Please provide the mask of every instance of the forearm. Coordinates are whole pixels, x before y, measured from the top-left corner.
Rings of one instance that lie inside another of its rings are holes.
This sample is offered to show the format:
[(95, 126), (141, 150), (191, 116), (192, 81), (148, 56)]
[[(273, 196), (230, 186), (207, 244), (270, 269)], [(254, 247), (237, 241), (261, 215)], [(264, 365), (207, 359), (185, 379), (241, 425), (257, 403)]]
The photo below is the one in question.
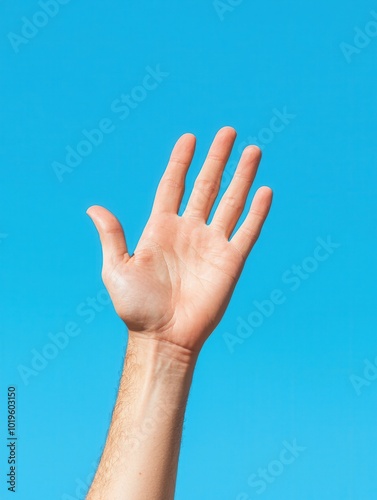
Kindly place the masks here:
[(127, 349), (124, 366), (110, 428), (102, 458), (92, 486), (87, 497), (88, 500), (146, 500), (170, 500), (174, 498), (175, 485), (184, 414), (196, 359), (195, 355), (183, 348), (179, 348), (166, 342), (158, 342), (149, 337), (141, 338), (131, 334)]

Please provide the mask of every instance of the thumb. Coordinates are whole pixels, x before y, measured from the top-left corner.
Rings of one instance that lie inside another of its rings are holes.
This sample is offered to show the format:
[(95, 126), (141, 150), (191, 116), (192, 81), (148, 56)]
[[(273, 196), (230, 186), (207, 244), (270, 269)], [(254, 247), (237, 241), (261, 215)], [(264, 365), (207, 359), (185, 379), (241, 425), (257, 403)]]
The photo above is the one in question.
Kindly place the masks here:
[(125, 236), (121, 225), (117, 218), (108, 210), (100, 206), (91, 206), (86, 212), (93, 222), (98, 232), (101, 241), (104, 264), (114, 265), (126, 257), (128, 261), (129, 258)]

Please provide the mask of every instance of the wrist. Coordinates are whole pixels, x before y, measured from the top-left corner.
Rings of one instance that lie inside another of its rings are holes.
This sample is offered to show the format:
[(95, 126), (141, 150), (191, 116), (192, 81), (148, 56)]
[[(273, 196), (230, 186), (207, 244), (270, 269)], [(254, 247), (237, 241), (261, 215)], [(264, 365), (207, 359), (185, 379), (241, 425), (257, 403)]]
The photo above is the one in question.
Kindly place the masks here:
[(169, 342), (144, 336), (136, 332), (130, 331), (128, 341), (122, 378), (121, 387), (138, 394), (136, 406), (139, 416), (155, 412), (157, 408), (163, 408), (165, 416), (170, 414), (170, 418), (177, 418), (183, 415), (191, 385), (197, 354), (187, 349)]
[(199, 352), (179, 345), (165, 339), (159, 339), (149, 334), (148, 335), (130, 330), (128, 333), (128, 338), (127, 353), (130, 353), (140, 359), (141, 358), (147, 360), (151, 364), (163, 362), (165, 364), (180, 372), (193, 371), (199, 354)]

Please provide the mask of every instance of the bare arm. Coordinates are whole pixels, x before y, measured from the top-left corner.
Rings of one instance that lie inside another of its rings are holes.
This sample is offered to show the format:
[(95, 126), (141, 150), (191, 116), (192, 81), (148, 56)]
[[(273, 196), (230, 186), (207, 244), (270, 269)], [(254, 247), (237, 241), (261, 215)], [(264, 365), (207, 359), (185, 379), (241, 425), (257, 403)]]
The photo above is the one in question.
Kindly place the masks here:
[(172, 348), (169, 344), (158, 345), (140, 340), (130, 342), (128, 346), (122, 378), (104, 453), (88, 499), (92, 500), (105, 498), (138, 500), (144, 499), (169, 500), (174, 498), (174, 492), (184, 412), (193, 371), (193, 360), (191, 354)]
[(255, 147), (247, 147), (244, 151), (233, 179), (222, 199), (210, 224), (207, 220), (219, 189), (221, 177), (237, 133), (230, 127), (224, 127), (216, 135), (183, 215), (177, 216), (183, 195), (185, 177), (195, 149), (195, 136), (186, 133), (177, 141), (164, 174), (159, 185), (151, 215), (133, 255), (129, 255), (123, 231), (119, 222), (112, 214), (102, 207), (91, 207), (88, 212), (99, 232), (103, 250), (103, 277), (117, 312), (129, 328), (129, 337), (123, 373), (104, 452), (87, 500), (146, 500), (173, 500), (184, 413), (197, 357), (205, 341), (217, 325), (225, 311), (248, 254), (257, 239), (270, 207), (272, 196), (271, 190), (265, 187), (258, 189), (245, 220), (233, 237), (232, 233), (242, 212), (260, 160), (260, 150)]

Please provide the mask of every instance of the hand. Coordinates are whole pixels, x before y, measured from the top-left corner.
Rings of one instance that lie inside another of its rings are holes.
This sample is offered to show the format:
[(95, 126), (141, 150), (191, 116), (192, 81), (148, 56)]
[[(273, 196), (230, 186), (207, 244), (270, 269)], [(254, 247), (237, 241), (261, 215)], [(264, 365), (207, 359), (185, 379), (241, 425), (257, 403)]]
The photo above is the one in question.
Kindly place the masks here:
[(221, 176), (231, 151), (236, 135), (235, 129), (224, 126), (216, 135), (182, 216), (177, 216), (183, 195), (185, 178), (194, 153), (196, 140), (193, 134), (184, 134), (175, 144), (166, 170), (159, 184), (151, 214), (133, 255), (129, 255), (123, 231), (119, 222), (105, 207), (91, 206), (87, 213), (92, 219), (99, 233), (103, 251), (103, 263), (102, 276), (117, 312), (129, 328), (129, 336), (147, 336), (159, 341), (169, 342), (197, 353), (207, 338), (221, 320), (247, 257), (258, 237), (271, 205), (272, 191), (267, 187), (258, 188), (245, 220), (233, 237), (229, 239), (243, 211), (247, 196), (255, 176), (261, 156), (260, 150), (255, 146), (249, 146), (244, 150), (231, 183), (222, 198), (210, 224), (207, 220), (219, 190)]

